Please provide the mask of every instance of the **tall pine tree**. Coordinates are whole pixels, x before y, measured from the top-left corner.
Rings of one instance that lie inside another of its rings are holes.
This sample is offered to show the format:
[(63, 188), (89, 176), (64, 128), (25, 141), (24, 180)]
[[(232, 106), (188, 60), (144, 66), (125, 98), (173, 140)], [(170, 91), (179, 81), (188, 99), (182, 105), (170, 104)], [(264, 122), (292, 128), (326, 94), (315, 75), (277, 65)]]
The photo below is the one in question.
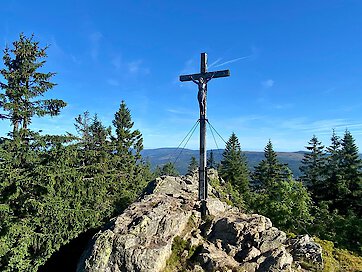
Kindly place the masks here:
[(191, 174), (198, 169), (198, 163), (195, 157), (193, 155), (190, 160), (190, 162), (188, 168), (188, 173)]
[(290, 170), (283, 164), (278, 161), (276, 152), (273, 150), (273, 146), (270, 140), (269, 141), (264, 149), (264, 155), (265, 159), (264, 159), (256, 166), (253, 175), (252, 173), (253, 186), (258, 189), (267, 189), (273, 186), (273, 184), (282, 180), (289, 174)]
[(214, 157), (214, 153), (213, 150), (210, 150), (210, 151), (207, 161), (207, 168), (211, 169), (215, 169), (217, 167), (216, 164)]
[(249, 171), (247, 167), (247, 163), (245, 155), (242, 153), (239, 141), (234, 132), (232, 134), (226, 144), (225, 150), (222, 155), (224, 157), (221, 161), (220, 170), (220, 174), (222, 178), (226, 181), (230, 183), (242, 194), (247, 195), (249, 191)]
[(293, 179), (291, 170), (285, 165), (278, 161), (276, 152), (273, 150), (273, 146), (270, 139), (264, 150), (264, 155), (265, 159), (260, 162), (255, 168), (252, 178), (255, 185), (251, 200), (251, 206), (252, 211), (268, 216), (276, 226), (283, 228), (285, 230), (296, 231), (300, 231), (308, 225), (312, 218), (310, 213), (311, 205), (311, 199), (306, 189), (301, 182), (296, 181)]
[(321, 200), (325, 191), (325, 176), (324, 176), (326, 160), (326, 155), (324, 152), (324, 147), (315, 135), (314, 135), (308, 143), (309, 145), (305, 147), (309, 152), (305, 153), (302, 161), (302, 165), (300, 169), (302, 173), (301, 180), (304, 184), (311, 191), (312, 195), (315, 200)]
[(342, 174), (342, 178), (344, 182), (340, 184), (339, 188), (341, 197), (344, 201), (339, 208), (342, 212), (343, 210), (346, 214), (349, 211), (356, 211), (360, 216), (362, 213), (362, 188), (361, 177), (362, 164), (355, 141), (351, 133), (347, 129), (341, 142), (341, 158), (340, 169)]
[(39, 42), (33, 41), (33, 36), (27, 37), (21, 34), (18, 41), (13, 42), (13, 50), (7, 47), (4, 51), (3, 59), (5, 67), (0, 72), (6, 82), (0, 82), (0, 88), (5, 91), (0, 96), (0, 105), (7, 114), (3, 115), (11, 121), (13, 128), (12, 136), (16, 137), (20, 136), (23, 139), (27, 137), (27, 133), (28, 127), (34, 115), (39, 116), (43, 116), (47, 115), (54, 116), (60, 114), (60, 109), (67, 105), (64, 101), (57, 99), (38, 99), (56, 85), (49, 80), (56, 74), (51, 72), (43, 73), (39, 71), (46, 63), (45, 59), (47, 56), (46, 51), (47, 47), (39, 48)]

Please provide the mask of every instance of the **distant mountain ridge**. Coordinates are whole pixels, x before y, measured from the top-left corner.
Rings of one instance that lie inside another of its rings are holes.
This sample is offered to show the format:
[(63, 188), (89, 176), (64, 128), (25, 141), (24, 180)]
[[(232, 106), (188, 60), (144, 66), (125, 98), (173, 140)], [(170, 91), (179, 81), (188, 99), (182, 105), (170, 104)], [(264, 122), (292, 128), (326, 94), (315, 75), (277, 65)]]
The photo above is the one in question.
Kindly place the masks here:
[[(151, 164), (151, 168), (154, 169), (158, 166), (157, 165), (161, 166), (169, 162), (173, 162), (180, 174), (185, 174), (186, 172), (192, 156), (194, 156), (198, 161), (199, 157), (199, 151), (197, 150), (186, 149), (168, 148), (158, 148), (156, 149), (146, 149), (141, 152), (143, 158)], [(294, 177), (299, 177), (301, 174), (299, 168), (301, 165), (301, 161), (305, 153), (304, 151), (298, 151), (296, 152), (277, 152), (278, 159), (282, 163), (288, 164), (289, 168), (292, 170)], [(250, 170), (253, 170), (256, 165), (264, 158), (264, 152), (248, 151), (243, 152), (246, 156), (248, 164)], [(217, 149), (213, 151), (215, 162), (218, 163), (221, 161), (224, 149)], [(209, 157), (210, 150), (207, 152)]]

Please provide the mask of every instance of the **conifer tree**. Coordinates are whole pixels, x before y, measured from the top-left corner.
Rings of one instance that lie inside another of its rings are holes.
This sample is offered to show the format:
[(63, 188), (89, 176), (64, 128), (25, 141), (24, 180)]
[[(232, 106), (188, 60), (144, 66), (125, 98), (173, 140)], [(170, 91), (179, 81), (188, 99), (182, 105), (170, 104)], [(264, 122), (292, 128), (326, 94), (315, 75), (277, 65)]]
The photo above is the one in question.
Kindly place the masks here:
[(215, 162), (213, 150), (211, 150), (209, 154), (209, 156), (207, 160), (207, 168), (212, 169), (216, 168), (216, 162)]
[[(58, 115), (61, 109), (66, 105), (64, 101), (56, 99), (38, 99), (47, 91), (53, 88), (55, 84), (49, 81), (55, 73), (43, 73), (39, 71), (45, 64), (46, 48), (40, 48), (38, 42), (33, 41), (33, 36), (28, 38), (21, 34), (19, 40), (14, 42), (12, 49), (6, 48), (3, 55), (4, 67), (0, 72), (5, 81), (0, 83), (0, 88), (5, 92), (0, 94), (0, 106), (5, 113), (0, 118), (10, 120), (12, 127), (9, 139), (3, 138), (0, 147), (0, 155), (1, 159), (0, 172), (0, 271), (36, 271), (38, 267), (62, 242), (71, 237), (71, 231), (57, 228), (64, 223), (57, 216), (66, 213), (63, 205), (66, 201), (51, 205), (49, 198), (55, 191), (59, 192), (61, 187), (55, 172), (61, 168), (69, 175), (68, 168), (59, 167), (64, 160), (64, 152), (60, 150), (67, 137), (58, 137), (42, 136), (38, 133), (31, 131), (29, 127), (33, 116)], [(51, 163), (56, 161), (58, 165), (53, 172), (49, 171)], [(53, 220), (46, 216), (45, 211), (52, 215)], [(53, 225), (54, 220), (58, 222), (57, 226)], [(79, 233), (79, 229), (74, 229), (74, 231)]]
[(142, 159), (141, 152), (143, 148), (143, 140), (141, 132), (137, 129), (133, 130), (134, 123), (132, 120), (130, 111), (126, 105), (125, 101), (122, 101), (112, 123), (115, 129), (115, 135), (111, 137), (112, 152), (113, 154), (111, 162), (115, 171), (114, 175), (115, 190), (121, 190), (123, 195), (127, 195), (128, 191), (130, 194), (129, 199), (134, 199), (141, 191), (150, 177), (152, 176), (148, 165), (143, 162)]
[(167, 163), (162, 166), (160, 175), (162, 176), (163, 175), (174, 176), (178, 176), (180, 175), (176, 168), (174, 163), (170, 162)]
[(115, 114), (114, 120), (112, 122), (115, 128), (116, 135), (113, 137), (113, 141), (115, 144), (115, 149), (118, 155), (124, 157), (124, 163), (126, 163), (128, 159), (134, 159), (133, 163), (139, 161), (141, 157), (140, 154), (143, 148), (143, 140), (142, 135), (139, 130), (132, 130), (134, 123), (131, 118), (131, 114), (124, 101), (122, 101), (119, 109)]
[(264, 159), (256, 166), (253, 174), (252, 175), (253, 185), (257, 188), (263, 189), (267, 189), (272, 187), (274, 183), (279, 182), (288, 176), (290, 170), (283, 164), (278, 161), (276, 152), (273, 150), (273, 146), (270, 140), (269, 141), (264, 149), (264, 155), (265, 159)]
[(341, 142), (341, 159), (340, 168), (342, 175), (342, 181), (338, 186), (340, 197), (343, 201), (340, 206), (339, 209), (345, 213), (345, 214), (349, 211), (357, 211), (361, 215), (362, 205), (362, 186), (361, 177), (362, 164), (355, 141), (351, 133), (347, 129)]
[(276, 152), (273, 150), (273, 146), (270, 139), (264, 150), (264, 155), (265, 159), (260, 162), (255, 168), (252, 178), (255, 185), (251, 200), (251, 206), (252, 211), (268, 216), (276, 226), (283, 228), (284, 230), (297, 231), (305, 231), (302, 229), (309, 224), (312, 218), (310, 213), (311, 207), (311, 199), (306, 189), (301, 182), (296, 181), (293, 179), (291, 170), (285, 165), (278, 161)]
[(236, 187), (241, 194), (248, 194), (249, 190), (249, 171), (247, 167), (246, 156), (242, 153), (239, 141), (234, 132), (232, 134), (226, 144), (225, 150), (222, 155), (224, 157), (221, 161), (220, 170), (220, 174), (223, 179), (231, 184)]
[(46, 62), (45, 59), (47, 56), (46, 51), (47, 47), (43, 48), (39, 48), (39, 42), (33, 41), (33, 34), (30, 38), (20, 33), (20, 37), (18, 41), (13, 42), (13, 50), (7, 47), (4, 51), (3, 59), (5, 67), (0, 72), (6, 82), (1, 82), (0, 86), (4, 93), (0, 94), (0, 105), (7, 114), (2, 115), (11, 121), (13, 128), (12, 137), (22, 136), (21, 138), (27, 137), (28, 127), (34, 115), (39, 116), (43, 116), (47, 115), (54, 116), (59, 114), (61, 109), (67, 105), (64, 101), (57, 99), (39, 99), (38, 97), (43, 96), (45, 92), (53, 88), (56, 84), (49, 81), (56, 74), (50, 72), (44, 74), (38, 70), (43, 67)]
[(188, 173), (190, 174), (194, 172), (194, 171), (198, 169), (198, 163), (195, 157), (193, 155), (190, 160), (190, 162), (188, 168)]
[(331, 137), (331, 144), (326, 148), (327, 152), (327, 158), (326, 165), (324, 173), (325, 179), (325, 186), (323, 186), (325, 190), (321, 188), (321, 192), (320, 199), (323, 201), (328, 201), (329, 203), (333, 202), (340, 197), (339, 192), (339, 185), (342, 181), (342, 174), (340, 169), (341, 163), (341, 142), (340, 138), (336, 134), (334, 130)]
[(306, 147), (309, 152), (304, 154), (304, 158), (302, 160), (302, 165), (300, 169), (303, 174), (301, 177), (301, 179), (304, 184), (311, 192), (315, 200), (322, 199), (325, 192), (325, 176), (324, 176), (326, 160), (326, 155), (324, 152), (324, 147), (314, 134)]

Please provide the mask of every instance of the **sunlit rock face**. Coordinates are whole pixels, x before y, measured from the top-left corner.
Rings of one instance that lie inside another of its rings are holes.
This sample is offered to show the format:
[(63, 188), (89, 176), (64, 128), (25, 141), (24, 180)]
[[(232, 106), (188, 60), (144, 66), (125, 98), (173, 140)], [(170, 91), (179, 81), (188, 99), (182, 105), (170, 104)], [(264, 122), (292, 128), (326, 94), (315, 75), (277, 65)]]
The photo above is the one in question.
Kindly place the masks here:
[[(145, 193), (139, 200), (128, 207), (124, 213), (113, 219), (104, 229), (94, 236), (79, 262), (77, 272), (100, 272), (135, 271), (155, 272), (164, 270), (172, 253), (172, 246), (176, 236), (188, 243), (189, 247), (196, 249), (192, 251), (192, 256), (186, 251), (178, 257), (187, 259), (187, 267), (182, 268), (186, 271), (301, 271), (297, 262), (293, 261), (293, 254), (296, 260), (308, 261), (308, 256), (313, 256), (311, 260), (322, 265), (321, 252), (319, 245), (315, 244), (309, 237), (303, 237), (292, 241), (287, 239), (285, 233), (272, 226), (271, 221), (266, 217), (256, 214), (247, 214), (240, 212), (237, 208), (229, 206), (210, 193), (207, 204), (208, 214), (205, 219), (200, 217), (200, 204), (197, 198), (197, 190), (198, 178), (196, 174), (178, 177), (163, 176), (150, 183)], [(209, 173), (210, 178), (218, 178), (216, 170)], [(307, 248), (312, 248), (313, 254), (309, 252)], [(209, 192), (216, 192), (211, 187)]]

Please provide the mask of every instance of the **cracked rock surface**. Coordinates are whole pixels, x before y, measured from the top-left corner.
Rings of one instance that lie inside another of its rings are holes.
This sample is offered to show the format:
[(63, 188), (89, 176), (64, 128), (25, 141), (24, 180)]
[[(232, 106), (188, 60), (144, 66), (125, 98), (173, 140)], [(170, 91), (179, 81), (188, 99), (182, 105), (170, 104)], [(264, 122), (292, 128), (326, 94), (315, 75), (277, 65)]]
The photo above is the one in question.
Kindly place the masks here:
[[(305, 271), (298, 267), (298, 260), (309, 261), (323, 265), (320, 246), (314, 243), (310, 237), (303, 236), (292, 240), (288, 240), (285, 233), (272, 226), (271, 221), (266, 217), (256, 214), (245, 214), (221, 201), (216, 197), (210, 194), (207, 203), (207, 208), (210, 215), (206, 220), (201, 220), (199, 210), (200, 204), (197, 199), (197, 190), (198, 178), (196, 174), (178, 177), (163, 176), (157, 179), (148, 186), (147, 193), (136, 202), (129, 206), (122, 214), (115, 218), (101, 231), (95, 235), (79, 261), (77, 272), (103, 272), (136, 271), (152, 272), (163, 271), (172, 252), (172, 244), (176, 236), (188, 241), (192, 246), (199, 248), (195, 252), (187, 271)], [(217, 172), (213, 171), (211, 175), (217, 179)]]

